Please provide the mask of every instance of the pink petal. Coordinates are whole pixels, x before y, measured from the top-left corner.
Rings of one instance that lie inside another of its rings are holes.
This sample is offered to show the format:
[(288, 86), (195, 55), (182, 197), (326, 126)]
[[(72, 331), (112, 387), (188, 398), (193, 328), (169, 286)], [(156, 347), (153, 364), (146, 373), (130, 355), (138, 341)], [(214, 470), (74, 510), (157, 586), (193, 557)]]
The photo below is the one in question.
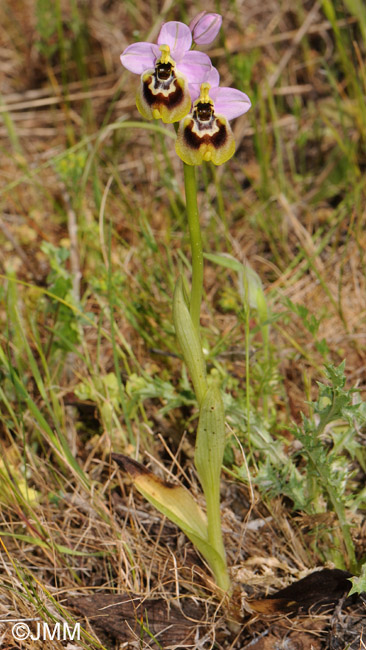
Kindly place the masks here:
[[(217, 87), (219, 85), (220, 77), (217, 69), (213, 65), (210, 71), (204, 81), (210, 84), (211, 88)], [(189, 89), (193, 103), (200, 95), (200, 89), (201, 83), (189, 83)], [(209, 93), (211, 96), (211, 91)]]
[(251, 106), (250, 98), (244, 93), (234, 88), (225, 87), (223, 88), (217, 87), (210, 90), (209, 94), (214, 103), (215, 111), (215, 115), (224, 115), (229, 120), (247, 112)]
[(219, 85), (220, 80), (220, 76), (217, 69), (216, 68), (212, 66), (212, 67), (210, 71), (204, 81), (210, 84), (211, 88), (218, 87)]
[(191, 32), (188, 26), (180, 22), (175, 21), (171, 21), (162, 25), (157, 41), (158, 45), (169, 45), (171, 57), (177, 62), (179, 62), (190, 48), (192, 43), (192, 37)]
[(155, 67), (155, 60), (160, 54), (159, 48), (154, 44), (146, 42), (137, 42), (127, 47), (121, 55), (120, 57), (122, 65), (130, 71), (137, 74), (141, 74), (147, 70)]
[(185, 75), (189, 83), (201, 83), (206, 80), (207, 75), (209, 74), (212, 68), (211, 61), (207, 54), (197, 51), (188, 51), (177, 65), (177, 68), (181, 73)]

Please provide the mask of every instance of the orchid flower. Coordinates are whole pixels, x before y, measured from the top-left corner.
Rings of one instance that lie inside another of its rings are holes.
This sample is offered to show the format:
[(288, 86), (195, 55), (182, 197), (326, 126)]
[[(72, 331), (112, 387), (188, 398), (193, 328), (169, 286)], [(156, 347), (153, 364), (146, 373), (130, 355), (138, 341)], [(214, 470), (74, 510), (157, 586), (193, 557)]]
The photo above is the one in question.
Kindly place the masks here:
[(166, 123), (172, 123), (180, 120), (189, 113), (191, 106), (191, 99), (188, 84), (200, 84), (205, 80), (212, 67), (211, 61), (206, 53), (195, 51), (190, 51), (192, 40), (192, 35), (188, 26), (180, 22), (173, 21), (163, 24), (156, 43), (138, 42), (127, 47), (121, 55), (122, 65), (130, 71), (141, 75), (141, 83), (136, 98), (136, 104), (139, 111), (146, 119), (161, 119)]
[[(246, 94), (234, 88), (218, 87), (218, 74), (214, 67), (210, 73), (210, 79), (216, 82), (216, 87), (212, 87), (208, 81), (201, 84), (199, 96), (193, 103), (192, 112), (180, 122), (176, 143), (176, 153), (187, 165), (198, 165), (204, 161), (211, 161), (216, 165), (222, 164), (231, 158), (235, 152), (235, 143), (233, 134), (228, 121), (248, 111), (251, 106), (251, 102)], [(192, 100), (197, 94), (197, 84), (191, 84), (190, 89)]]
[(199, 45), (208, 44), (212, 42), (216, 37), (220, 29), (222, 22), (222, 16), (218, 14), (205, 11), (202, 11), (190, 22), (189, 27), (191, 31), (194, 42)]

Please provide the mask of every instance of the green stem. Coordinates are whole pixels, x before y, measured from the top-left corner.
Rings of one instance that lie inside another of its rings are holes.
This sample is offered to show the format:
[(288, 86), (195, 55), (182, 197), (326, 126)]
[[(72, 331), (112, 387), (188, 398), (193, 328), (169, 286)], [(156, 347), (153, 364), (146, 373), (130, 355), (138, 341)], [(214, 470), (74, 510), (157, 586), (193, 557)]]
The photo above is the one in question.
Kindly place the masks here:
[(197, 200), (197, 188), (195, 170), (194, 166), (183, 163), (184, 171), (184, 178), (187, 214), (190, 237), (192, 260), (192, 284), (190, 302), (190, 312), (193, 323), (198, 333), (200, 322), (200, 312), (203, 289), (203, 259), (202, 242), (199, 219)]

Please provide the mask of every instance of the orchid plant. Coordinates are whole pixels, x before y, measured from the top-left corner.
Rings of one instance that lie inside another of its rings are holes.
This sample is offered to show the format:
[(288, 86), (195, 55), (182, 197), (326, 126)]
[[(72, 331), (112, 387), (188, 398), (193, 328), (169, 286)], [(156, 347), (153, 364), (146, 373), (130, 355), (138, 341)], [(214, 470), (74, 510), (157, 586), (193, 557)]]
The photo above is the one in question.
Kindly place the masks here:
[(182, 277), (178, 277), (173, 300), (173, 317), (176, 334), (191, 378), (199, 409), (199, 416), (194, 461), (206, 502), (206, 515), (187, 489), (163, 481), (137, 462), (120, 454), (112, 454), (113, 459), (130, 475), (136, 488), (161, 512), (180, 527), (205, 558), (215, 577), (218, 587), (226, 594), (230, 593), (231, 587), (222, 535), (220, 511), (220, 477), (225, 444), (225, 420), (223, 402), (218, 380), (214, 371), (208, 378), (200, 337), (200, 311), (203, 288), (203, 256), (197, 197), (195, 166), (207, 161), (220, 166), (235, 154), (235, 140), (228, 121), (250, 110), (251, 103), (247, 95), (236, 89), (219, 86), (220, 76), (207, 54), (196, 50), (192, 46), (212, 43), (221, 28), (222, 17), (218, 14), (203, 11), (187, 25), (174, 21), (163, 24), (156, 43), (138, 42), (127, 47), (121, 55), (122, 66), (141, 77), (136, 96), (136, 106), (145, 119), (159, 119), (168, 124), (173, 123), (177, 133), (175, 151), (183, 162), (187, 214), (192, 256), (192, 282), (190, 296), (186, 294)]

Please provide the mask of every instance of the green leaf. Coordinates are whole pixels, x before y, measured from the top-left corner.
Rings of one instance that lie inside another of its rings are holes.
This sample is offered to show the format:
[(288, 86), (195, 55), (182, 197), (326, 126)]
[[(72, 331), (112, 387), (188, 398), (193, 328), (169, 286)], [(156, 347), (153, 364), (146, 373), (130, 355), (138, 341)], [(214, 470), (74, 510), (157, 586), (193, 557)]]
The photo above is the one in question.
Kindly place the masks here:
[(216, 264), (228, 268), (234, 271), (238, 274), (239, 284), (239, 289), (244, 306), (257, 311), (259, 321), (262, 331), (265, 346), (268, 346), (269, 342), (268, 309), (267, 302), (260, 277), (248, 263), (243, 264), (230, 255), (226, 254), (209, 254), (205, 253), (203, 257)]
[(247, 285), (248, 293), (248, 300), (251, 308), (256, 309), (260, 311), (257, 300), (266, 302), (265, 299), (262, 282), (259, 276), (249, 264), (243, 264), (228, 254), (217, 254), (205, 253), (203, 257), (216, 264), (228, 268), (236, 272), (240, 276), (242, 285)]
[(356, 577), (349, 578), (350, 582), (352, 583), (352, 587), (349, 593), (348, 592), (348, 597), (355, 593), (359, 594), (366, 593), (366, 563), (364, 563), (361, 568), (360, 576)]
[(180, 527), (190, 539), (192, 536), (201, 538), (203, 541), (207, 541), (207, 521), (206, 516), (189, 492), (183, 487), (162, 480), (138, 462), (121, 454), (113, 453), (112, 457), (130, 477), (138, 491), (163, 514)]
[(159, 511), (179, 527), (192, 542), (206, 560), (215, 576), (218, 585), (224, 592), (230, 588), (230, 582), (227, 571), (225, 555), (217, 551), (210, 542), (208, 538), (207, 517), (187, 490), (180, 486), (163, 481), (138, 462), (121, 454), (112, 453), (112, 457), (123, 470), (128, 473), (134, 485), (143, 496)]
[(201, 404), (207, 389), (206, 370), (202, 349), (198, 334), (194, 325), (185, 299), (183, 285), (182, 277), (179, 275), (176, 285), (173, 300), (173, 318), (177, 338), (182, 350), (183, 356), (191, 377), (198, 403)]
[(220, 565), (215, 572), (216, 577), (220, 576), (220, 586), (225, 590), (229, 589), (230, 581), (227, 572), (225, 550), (222, 535), (220, 505), (220, 482), (221, 470), (225, 446), (225, 420), (224, 407), (220, 389), (215, 382), (208, 387), (201, 405), (194, 460), (206, 500), (208, 524), (208, 539), (211, 546), (217, 553), (221, 560)]
[(224, 408), (220, 390), (218, 386), (213, 383), (207, 390), (201, 405), (194, 460), (203, 490), (206, 495), (219, 492), (219, 488), (222, 462), (225, 446), (225, 429)]

